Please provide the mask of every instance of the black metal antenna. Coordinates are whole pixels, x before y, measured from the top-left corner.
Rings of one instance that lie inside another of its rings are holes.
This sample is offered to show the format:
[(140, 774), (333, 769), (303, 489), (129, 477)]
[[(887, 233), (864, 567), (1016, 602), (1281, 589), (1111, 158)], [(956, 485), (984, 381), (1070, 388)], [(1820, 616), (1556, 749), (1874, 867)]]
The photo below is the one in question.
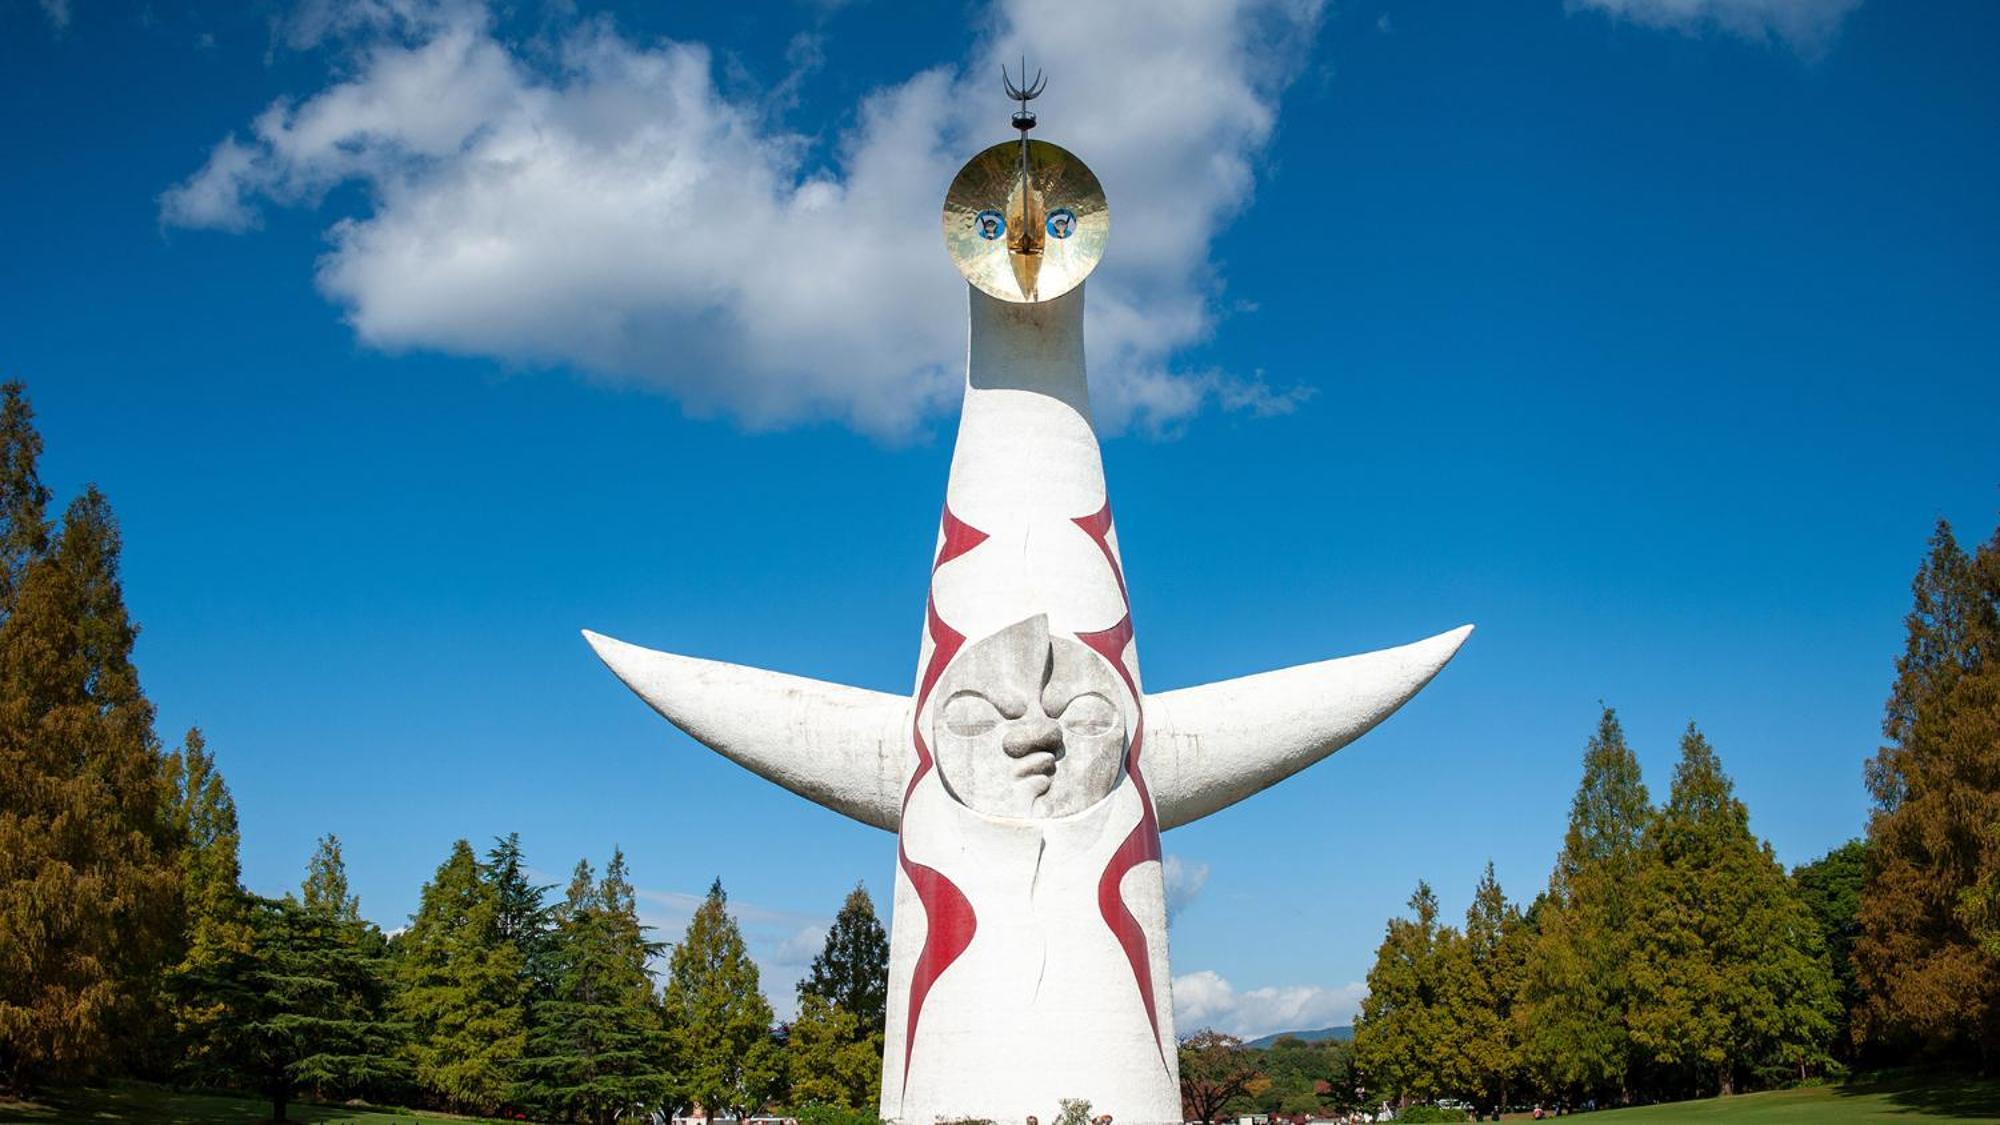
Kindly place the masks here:
[(1038, 220), (1030, 215), (1033, 210), (1028, 137), (1028, 132), (1036, 125), (1036, 115), (1028, 109), (1028, 102), (1039, 96), (1046, 87), (1046, 79), (1040, 67), (1033, 82), (1026, 81), (1025, 57), (1022, 57), (1020, 71), (1024, 85), (1017, 85), (1003, 63), (1003, 86), (1008, 97), (1020, 102), (1020, 108), (1013, 114), (1012, 124), (1020, 133), (1019, 181), (1022, 203), (1022, 221), (1015, 249), (1024, 254), (1039, 254), (1041, 250), (1040, 232), (1034, 229)]
[[(1039, 67), (1035, 80), (1017, 87), (1003, 63), (1003, 84), (1008, 98), (1019, 101), (1022, 105), (1012, 118), (1014, 127), (1022, 132), (1024, 141), (1026, 132), (1034, 127), (1036, 120), (1035, 114), (1027, 109), (1027, 103), (1040, 95), (1046, 87), (1046, 78)], [(1021, 73), (1025, 82), (1025, 57), (1021, 62)]]

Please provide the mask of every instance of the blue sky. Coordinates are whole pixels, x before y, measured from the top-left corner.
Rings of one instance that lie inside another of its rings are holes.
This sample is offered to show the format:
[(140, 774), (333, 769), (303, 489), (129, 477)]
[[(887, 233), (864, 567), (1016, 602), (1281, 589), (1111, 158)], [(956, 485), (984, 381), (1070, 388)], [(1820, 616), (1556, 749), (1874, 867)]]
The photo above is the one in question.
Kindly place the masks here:
[(934, 207), (959, 159), (1008, 134), (993, 63), (1025, 51), (1052, 71), (1043, 132), (1098, 168), (1117, 218), (1107, 263), (1091, 283), (1090, 359), (1148, 681), (1156, 690), (1408, 641), (1471, 620), (1480, 632), (1407, 711), (1323, 766), (1166, 839), (1179, 903), (1172, 936), (1182, 1022), (1249, 1032), (1346, 1021), (1386, 919), (1426, 877), (1456, 913), (1487, 858), (1521, 898), (1545, 882), (1599, 700), (1616, 706), (1660, 796), (1682, 727), (1699, 721), (1782, 860), (1803, 862), (1862, 830), (1861, 760), (1874, 748), (1913, 571), (1937, 516), (1983, 538), (1999, 500), (2000, 88), (1989, 61), (2000, 15), (1991, 5), (1792, 0), (1528, 0), (1460, 5), (1243, 0), (1201, 8), (833, 4), (485, 7), (404, 1), (133, 6), (77, 1), (1, 7), (0, 373), (28, 380), (48, 444), (44, 475), (65, 496), (96, 480), (120, 512), (142, 672), (166, 734), (200, 723), (241, 805), (247, 882), (267, 893), (295, 884), (319, 833), (340, 834), (366, 914), (393, 928), (454, 839), (516, 832), (551, 880), (621, 844), (666, 939), (715, 875), (731, 890), (780, 1008), (849, 885), (889, 886), (893, 841), (756, 781), (665, 727), (593, 660), (575, 630), (891, 690), (908, 689), (953, 420), (964, 298), (937, 241)]

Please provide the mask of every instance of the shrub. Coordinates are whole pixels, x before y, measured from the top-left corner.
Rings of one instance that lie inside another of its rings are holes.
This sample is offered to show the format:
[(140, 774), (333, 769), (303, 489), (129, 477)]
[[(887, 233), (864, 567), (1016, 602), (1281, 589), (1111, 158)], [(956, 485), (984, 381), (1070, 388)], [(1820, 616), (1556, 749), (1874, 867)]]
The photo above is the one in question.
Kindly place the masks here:
[(871, 1111), (849, 1109), (813, 1101), (797, 1109), (795, 1115), (801, 1125), (881, 1125), (877, 1115)]

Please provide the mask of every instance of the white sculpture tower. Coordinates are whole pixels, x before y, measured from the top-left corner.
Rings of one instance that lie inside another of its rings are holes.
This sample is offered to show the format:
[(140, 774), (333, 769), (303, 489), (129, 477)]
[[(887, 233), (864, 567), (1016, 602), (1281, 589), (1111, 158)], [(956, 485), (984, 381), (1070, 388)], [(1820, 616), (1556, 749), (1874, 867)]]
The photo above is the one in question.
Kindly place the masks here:
[(964, 405), (933, 562), (913, 694), (898, 696), (648, 650), (585, 632), (600, 658), (651, 707), (709, 748), (812, 801), (898, 835), (881, 1117), (905, 1125), (974, 1117), (1004, 1122), (1053, 1117), (1062, 1098), (1082, 1097), (1123, 1125), (1181, 1121), (1159, 833), (1224, 808), (1322, 759), (1373, 727), (1423, 687), (1459, 649), (1469, 625), (1408, 646), (1154, 695), (1142, 692), (1134, 630), (1085, 380), (1082, 282), (1105, 250), (1109, 214), (1094, 175), (1064, 149), (1027, 139), (1037, 82), (1010, 89), (1021, 137), (978, 154), (954, 180), (943, 212), (947, 247), (970, 283), (970, 342)]

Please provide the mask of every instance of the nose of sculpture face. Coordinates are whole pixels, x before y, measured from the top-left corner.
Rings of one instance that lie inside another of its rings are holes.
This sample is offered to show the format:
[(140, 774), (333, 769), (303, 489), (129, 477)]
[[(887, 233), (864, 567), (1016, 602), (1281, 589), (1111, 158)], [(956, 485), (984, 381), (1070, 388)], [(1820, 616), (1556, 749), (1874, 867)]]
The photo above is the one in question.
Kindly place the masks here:
[(1053, 719), (1045, 714), (1029, 714), (1008, 723), (1002, 742), (1005, 751), (1010, 757), (1021, 758), (1032, 754), (1041, 753), (1059, 756), (1063, 748), (1063, 730)]

